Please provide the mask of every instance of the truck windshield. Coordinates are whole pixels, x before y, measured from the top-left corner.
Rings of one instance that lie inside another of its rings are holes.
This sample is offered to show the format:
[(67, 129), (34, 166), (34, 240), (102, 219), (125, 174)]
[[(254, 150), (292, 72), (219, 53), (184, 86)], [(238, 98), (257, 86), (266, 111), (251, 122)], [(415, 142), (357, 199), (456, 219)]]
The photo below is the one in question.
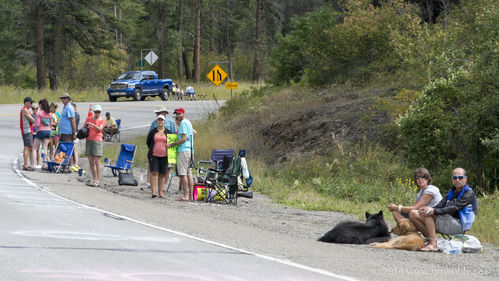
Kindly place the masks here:
[(141, 73), (139, 72), (128, 72), (121, 74), (118, 78), (118, 80), (139, 80), (141, 75)]

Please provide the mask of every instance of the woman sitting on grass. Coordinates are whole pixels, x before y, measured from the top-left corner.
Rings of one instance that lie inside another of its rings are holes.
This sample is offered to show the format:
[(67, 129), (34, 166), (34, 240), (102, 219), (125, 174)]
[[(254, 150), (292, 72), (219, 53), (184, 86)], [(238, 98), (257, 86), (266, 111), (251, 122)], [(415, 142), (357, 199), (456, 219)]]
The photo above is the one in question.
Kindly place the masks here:
[(409, 218), (409, 213), (413, 210), (417, 210), (423, 206), (428, 206), (433, 207), (439, 203), (442, 198), (438, 187), (431, 185), (432, 178), (427, 169), (423, 168), (419, 168), (414, 171), (414, 179), (417, 185), (420, 189), (414, 202), (411, 206), (406, 206), (390, 203), (388, 207), (398, 225), (399, 225), (402, 220)]

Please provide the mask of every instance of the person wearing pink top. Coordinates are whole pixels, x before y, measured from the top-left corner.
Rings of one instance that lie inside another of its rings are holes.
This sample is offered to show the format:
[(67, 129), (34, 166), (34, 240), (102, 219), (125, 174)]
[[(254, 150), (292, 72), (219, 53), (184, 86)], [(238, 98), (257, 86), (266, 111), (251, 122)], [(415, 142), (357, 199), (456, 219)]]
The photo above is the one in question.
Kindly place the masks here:
[[(39, 105), (40, 109), (36, 114), (35, 122), (34, 126), (37, 132), (34, 138), (34, 142), (32, 148), (31, 159), (32, 157), (32, 163), (36, 163), (37, 153), (41, 143), (42, 147), (41, 150), (42, 158), (44, 158), (46, 153), (51, 133), (52, 115), (48, 101), (44, 98), (39, 101)], [(43, 166), (38, 165), (33, 168), (40, 170)]]
[[(163, 194), (164, 184), (164, 179), (167, 173), (168, 166), (167, 149), (166, 145), (167, 141), (167, 137), (166, 135), (168, 132), (165, 127), (165, 123), (166, 119), (163, 115), (157, 115), (157, 128), (150, 131), (147, 137), (146, 143), (149, 149), (147, 156), (152, 177), (151, 178), (151, 182), (152, 198), (160, 197), (161, 198), (165, 198)], [(156, 188), (158, 191), (158, 196), (156, 193)]]
[(100, 185), (100, 181), (102, 170), (101, 171), (100, 159), (102, 155), (103, 144), (102, 133), (103, 129), (105, 125), (105, 119), (101, 117), (102, 107), (99, 105), (95, 105), (93, 109), (94, 112), (93, 117), (88, 117), (85, 122), (84, 127), (87, 127), (89, 130), (88, 136), (86, 139), (86, 148), (85, 154), (87, 155), (89, 164), (93, 179), (93, 182), (88, 182), (87, 185), (97, 187)]

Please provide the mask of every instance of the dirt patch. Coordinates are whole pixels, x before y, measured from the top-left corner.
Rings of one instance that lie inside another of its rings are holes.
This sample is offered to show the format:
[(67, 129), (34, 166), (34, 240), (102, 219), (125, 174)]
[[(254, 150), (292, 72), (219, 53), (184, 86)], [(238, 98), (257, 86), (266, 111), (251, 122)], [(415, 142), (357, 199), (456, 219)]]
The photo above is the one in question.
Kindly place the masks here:
[(244, 124), (237, 123), (228, 126), (235, 130), (233, 127), (244, 128), (246, 138), (251, 139), (248, 143), (248, 148), (259, 154), (270, 164), (286, 162), (288, 160), (313, 153), (322, 155), (334, 148), (336, 143), (365, 140), (376, 142), (380, 140), (379, 126), (389, 121), (387, 116), (382, 112), (377, 111), (374, 106), (375, 97), (392, 93), (394, 89), (384, 88), (370, 91), (368, 94), (355, 92), (339, 94), (334, 94), (324, 91), (317, 95), (317, 99), (312, 102), (304, 102), (305, 106), (295, 102), (290, 105), (282, 104), (278, 114), (272, 114), (273, 109), (263, 113), (264, 116), (276, 116), (275, 119), (257, 118), (250, 113), (244, 116), (245, 120)]

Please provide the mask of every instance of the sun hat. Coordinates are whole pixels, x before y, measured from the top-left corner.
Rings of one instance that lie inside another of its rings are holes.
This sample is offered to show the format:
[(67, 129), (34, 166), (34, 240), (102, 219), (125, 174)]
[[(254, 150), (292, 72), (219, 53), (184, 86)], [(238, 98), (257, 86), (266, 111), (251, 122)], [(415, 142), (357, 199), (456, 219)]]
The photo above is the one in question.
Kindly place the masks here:
[(67, 93), (62, 93), (60, 97), (62, 99), (63, 98), (67, 98), (71, 100), (71, 98), (69, 94)]
[(154, 110), (154, 114), (155, 113), (167, 112), (165, 113), (168, 114), (168, 112), (165, 106), (159, 106)]
[(102, 107), (100, 105), (96, 105), (93, 107), (93, 111), (102, 111)]

